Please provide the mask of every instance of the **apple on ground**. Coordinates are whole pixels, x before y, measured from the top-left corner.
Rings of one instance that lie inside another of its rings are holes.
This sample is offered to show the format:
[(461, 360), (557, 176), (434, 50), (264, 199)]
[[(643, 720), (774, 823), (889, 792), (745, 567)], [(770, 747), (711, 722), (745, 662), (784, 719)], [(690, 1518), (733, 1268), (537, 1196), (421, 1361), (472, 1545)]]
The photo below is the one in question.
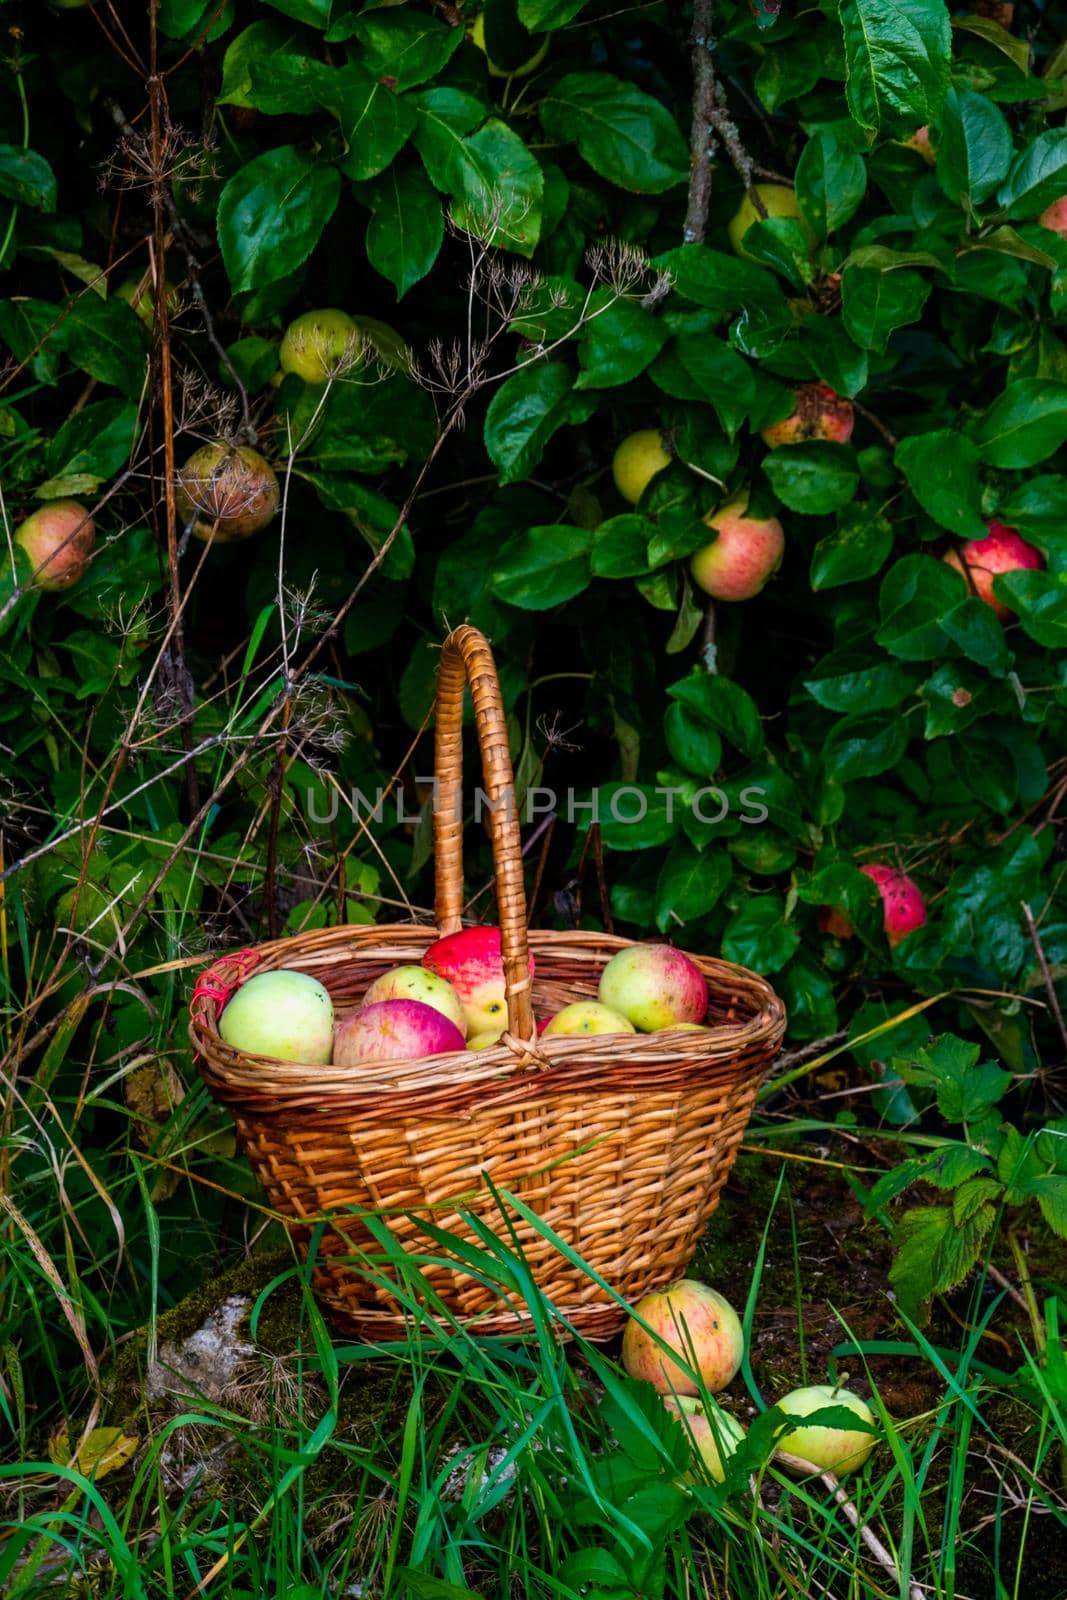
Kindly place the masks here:
[(363, 997), (362, 1006), (393, 999), (411, 999), (433, 1007), (446, 1017), (465, 1037), (467, 1032), (467, 1019), (458, 995), (449, 982), (421, 965), (409, 964), (395, 968), (376, 979), (369, 987)]
[(663, 1289), (644, 1296), (638, 1303), (622, 1337), (622, 1363), (630, 1376), (648, 1381), (662, 1394), (698, 1395), (699, 1386), (636, 1319), (641, 1318), (678, 1357), (699, 1374), (705, 1388), (713, 1394), (726, 1386), (739, 1371), (744, 1352), (744, 1336), (737, 1314), (724, 1296), (697, 1280), (680, 1279)]
[(795, 408), (787, 418), (761, 429), (761, 436), (771, 448), (814, 440), (845, 443), (851, 438), (854, 424), (854, 413), (851, 401), (838, 395), (828, 384), (816, 382), (799, 385), (795, 392)]
[(245, 1053), (316, 1066), (327, 1065), (331, 1060), (334, 1026), (333, 1004), (328, 990), (311, 975), (287, 968), (253, 975), (236, 990), (223, 1009), (219, 1023), (219, 1036), (232, 1047)]
[[(688, 1433), (708, 1475), (713, 1481), (721, 1483), (725, 1476), (724, 1461), (733, 1454), (744, 1437), (744, 1429), (738, 1421), (716, 1405), (705, 1406), (699, 1398), (687, 1395), (664, 1397), (664, 1407), (678, 1419), (683, 1429)], [(694, 1474), (687, 1474), (691, 1482)]]
[(717, 533), (716, 539), (696, 552), (690, 560), (690, 570), (696, 586), (713, 598), (725, 601), (742, 601), (756, 596), (780, 566), (783, 558), (785, 543), (783, 525), (775, 518), (758, 519), (747, 516), (748, 495), (741, 495), (704, 518), (705, 523)]
[(578, 1001), (565, 1007), (551, 1018), (544, 1030), (544, 1037), (563, 1035), (636, 1033), (632, 1022), (607, 1006), (595, 1001)]
[(644, 429), (631, 433), (618, 445), (613, 458), (612, 469), (615, 485), (620, 495), (632, 504), (636, 504), (654, 477), (675, 459), (668, 447), (665, 435), (658, 429)]
[(200, 540), (218, 543), (239, 541), (262, 529), (272, 520), (278, 508), (280, 493), (277, 477), (265, 458), (249, 446), (235, 446), (219, 441), (201, 447), (188, 460), (178, 474), (176, 499), (179, 515), (185, 523), (194, 518), (193, 531)]
[(305, 312), (289, 324), (282, 339), (279, 351), (280, 366), (284, 372), (295, 374), (308, 383), (321, 384), (331, 377), (339, 376), (359, 364), (362, 350), (362, 338), (354, 320), (344, 310), (330, 308)]
[[(764, 183), (755, 185), (754, 191), (762, 203), (768, 219), (780, 217), (801, 219), (801, 213), (795, 192), (792, 188), (782, 185)], [(744, 236), (755, 223), (764, 220), (750, 196), (746, 194), (734, 216), (728, 225), (727, 230), (731, 246), (735, 254), (752, 259), (743, 247)]]
[[(438, 939), (423, 955), (422, 964), (449, 982), (458, 994), (467, 1018), (469, 1032), (473, 1035), (493, 1030), (502, 1031), (508, 1021), (499, 927), (477, 926), (463, 929)], [(531, 955), (529, 962), (529, 975), (533, 977), (534, 963)]]
[(778, 1448), (790, 1470), (802, 1472), (809, 1470), (828, 1471), (839, 1477), (857, 1470), (866, 1462), (876, 1442), (875, 1435), (864, 1431), (818, 1425), (803, 1425), (802, 1419), (830, 1406), (843, 1406), (862, 1421), (874, 1425), (875, 1419), (869, 1406), (855, 1392), (829, 1385), (812, 1385), (794, 1390), (777, 1403), (780, 1409), (802, 1423), (778, 1438)]
[(382, 1061), (413, 1060), (432, 1055), (465, 1050), (465, 1037), (458, 1027), (434, 1007), (412, 999), (396, 998), (363, 1006), (337, 1026), (334, 1038), (334, 1065), (347, 1067)]
[(707, 1010), (708, 998), (707, 983), (701, 971), (687, 955), (670, 945), (649, 943), (629, 946), (619, 951), (609, 960), (600, 977), (598, 996), (600, 1003), (627, 1020), (639, 1031), (650, 1032), (684, 1022), (702, 1023)]
[(79, 581), (88, 568), (95, 540), (95, 528), (92, 516), (81, 504), (68, 498), (46, 503), (22, 522), (15, 532), (14, 539), (24, 552), (31, 566), (29, 581), (32, 586), (47, 591), (68, 589)]
[(994, 594), (994, 580), (997, 575), (1020, 570), (1041, 570), (1046, 563), (1041, 552), (1022, 538), (1015, 529), (994, 520), (987, 523), (987, 537), (968, 541), (946, 552), (943, 560), (962, 574), (975, 594), (992, 608), (1002, 622), (1010, 622), (1016, 614)]
[[(883, 924), (888, 942), (894, 949), (910, 933), (927, 921), (925, 901), (920, 888), (910, 876), (885, 863), (869, 863), (860, 867), (860, 871), (877, 885), (883, 906)], [(854, 930), (846, 915), (836, 908), (823, 908), (819, 920), (822, 930), (839, 938), (851, 938)]]

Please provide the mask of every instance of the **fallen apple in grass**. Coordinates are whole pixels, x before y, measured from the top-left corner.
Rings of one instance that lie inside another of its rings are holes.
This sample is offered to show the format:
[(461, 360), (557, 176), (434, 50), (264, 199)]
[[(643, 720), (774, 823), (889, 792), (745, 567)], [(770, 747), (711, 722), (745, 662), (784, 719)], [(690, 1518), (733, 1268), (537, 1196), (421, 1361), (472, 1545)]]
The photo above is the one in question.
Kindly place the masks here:
[(295, 374), (309, 384), (324, 384), (329, 378), (340, 376), (360, 363), (363, 340), (355, 321), (344, 310), (330, 308), (304, 313), (289, 324), (282, 339), (279, 351), (280, 366), (284, 372)]
[(25, 553), (31, 568), (29, 581), (32, 586), (47, 591), (68, 589), (79, 581), (88, 568), (95, 539), (95, 529), (92, 516), (81, 504), (68, 498), (47, 503), (23, 521), (15, 532), (14, 539)]
[[(839, 1477), (859, 1469), (866, 1462), (876, 1442), (875, 1435), (863, 1431), (812, 1424), (792, 1428), (778, 1439), (778, 1448), (790, 1470), (802, 1472), (808, 1469), (831, 1472)], [(874, 1425), (875, 1419), (869, 1406), (855, 1392), (829, 1385), (814, 1385), (796, 1389), (777, 1402), (778, 1407), (791, 1417), (802, 1419), (820, 1410), (834, 1406), (844, 1407), (862, 1421)]]
[(738, 1372), (744, 1353), (744, 1336), (738, 1317), (726, 1298), (697, 1280), (680, 1279), (663, 1289), (644, 1296), (637, 1304), (623, 1335), (622, 1362), (630, 1376), (651, 1382), (660, 1394), (699, 1395), (699, 1386), (636, 1319), (640, 1318), (686, 1365), (699, 1373), (705, 1388), (713, 1394), (726, 1386)]
[[(686, 1395), (664, 1397), (664, 1407), (678, 1419), (683, 1429), (688, 1433), (708, 1475), (713, 1481), (722, 1483), (725, 1476), (724, 1461), (733, 1454), (744, 1437), (744, 1429), (738, 1421), (716, 1405), (706, 1407), (699, 1398)], [(691, 1481), (694, 1474), (687, 1474)]]
[(579, 1001), (566, 1006), (552, 1017), (544, 1030), (544, 1037), (563, 1035), (636, 1033), (632, 1022), (607, 1006), (595, 1001)]
[(178, 474), (176, 499), (179, 515), (184, 522), (193, 520), (193, 532), (202, 540), (218, 543), (239, 541), (262, 529), (272, 520), (278, 508), (280, 493), (277, 477), (265, 458), (251, 447), (230, 445), (220, 441), (203, 446), (192, 455)]
[[(449, 982), (459, 996), (472, 1035), (490, 1031), (501, 1031), (508, 1021), (499, 927), (478, 926), (463, 929), (439, 939), (423, 954), (422, 964)], [(533, 976), (534, 963), (531, 955), (528, 972)]]
[(632, 433), (622, 440), (615, 452), (612, 464), (613, 478), (619, 494), (632, 504), (636, 504), (654, 477), (671, 463), (673, 456), (668, 448), (663, 433), (657, 429), (644, 429)]
[(315, 1066), (327, 1065), (331, 1059), (334, 1030), (334, 1011), (329, 991), (311, 975), (286, 968), (254, 975), (238, 988), (223, 1009), (219, 1023), (219, 1035), (228, 1044), (242, 1052)]
[(396, 998), (363, 1006), (338, 1025), (334, 1038), (334, 1065), (349, 1067), (384, 1061), (413, 1060), (428, 1056), (465, 1049), (464, 1035), (454, 1023), (432, 1006), (412, 999)]
[(599, 1003), (628, 1021), (637, 1030), (649, 1032), (686, 1022), (701, 1023), (707, 1011), (708, 995), (706, 980), (697, 965), (684, 953), (667, 944), (638, 944), (619, 950), (608, 962), (601, 975), (598, 992)]
[(1022, 538), (1015, 529), (996, 521), (989, 521), (986, 538), (967, 541), (945, 553), (943, 560), (963, 575), (975, 594), (992, 608), (1002, 622), (1011, 621), (1016, 613), (994, 594), (994, 580), (997, 575), (1022, 570), (1039, 570), (1045, 567), (1045, 559), (1041, 552)]
[(854, 414), (852, 402), (839, 395), (824, 382), (800, 384), (795, 392), (794, 410), (784, 419), (761, 429), (761, 436), (768, 445), (774, 448), (810, 441), (845, 443), (850, 439), (854, 424)]
[(450, 983), (425, 967), (410, 964), (397, 967), (382, 975), (371, 984), (363, 997), (362, 1006), (395, 999), (410, 999), (431, 1006), (443, 1015), (466, 1037), (467, 1031), (467, 1019), (458, 995)]
[(724, 601), (740, 601), (750, 599), (759, 593), (781, 564), (784, 552), (784, 529), (776, 518), (755, 518), (747, 516), (748, 496), (739, 496), (704, 518), (705, 523), (717, 533), (716, 539), (696, 552), (690, 560), (690, 571), (696, 585), (712, 598)]

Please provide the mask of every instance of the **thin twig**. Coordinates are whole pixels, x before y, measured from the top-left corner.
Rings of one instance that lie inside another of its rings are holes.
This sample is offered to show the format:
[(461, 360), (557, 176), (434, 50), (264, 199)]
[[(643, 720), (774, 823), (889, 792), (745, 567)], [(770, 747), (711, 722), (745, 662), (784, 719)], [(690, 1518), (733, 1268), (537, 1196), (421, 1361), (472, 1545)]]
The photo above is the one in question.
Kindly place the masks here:
[(1050, 1009), (1056, 1021), (1062, 1042), (1067, 1051), (1067, 1030), (1038, 928), (1029, 903), (1021, 902), (1022, 909), (1037, 957), (1049, 1001)]

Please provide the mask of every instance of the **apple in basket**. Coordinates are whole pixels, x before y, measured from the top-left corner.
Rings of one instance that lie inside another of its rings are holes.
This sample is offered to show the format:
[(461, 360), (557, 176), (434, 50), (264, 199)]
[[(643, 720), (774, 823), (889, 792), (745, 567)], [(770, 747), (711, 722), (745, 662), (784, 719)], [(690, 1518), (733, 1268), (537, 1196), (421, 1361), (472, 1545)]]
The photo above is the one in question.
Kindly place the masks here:
[(733, 1454), (744, 1437), (744, 1429), (738, 1421), (712, 1402), (706, 1407), (698, 1398), (683, 1395), (664, 1397), (664, 1407), (676, 1418), (687, 1433), (707, 1472), (713, 1481), (721, 1483), (725, 1477), (724, 1460)]
[(698, 1385), (662, 1348), (636, 1318), (642, 1319), (667, 1346), (700, 1375), (707, 1391), (714, 1393), (728, 1385), (740, 1367), (744, 1352), (744, 1336), (737, 1314), (724, 1296), (697, 1280), (679, 1279), (664, 1289), (644, 1296), (637, 1304), (623, 1335), (622, 1362), (630, 1376), (648, 1381), (662, 1394), (698, 1395)]
[(316, 1066), (329, 1064), (333, 1045), (334, 1013), (330, 994), (320, 982), (306, 973), (283, 969), (253, 975), (237, 989), (225, 1006), (218, 1024), (222, 1040), (241, 1052)]
[(334, 1064), (346, 1067), (381, 1061), (408, 1060), (465, 1049), (464, 1035), (456, 1025), (434, 1007), (411, 999), (397, 998), (364, 1005), (338, 1025), (334, 1037)]
[(683, 1023), (702, 1023), (707, 1010), (708, 996), (706, 980), (697, 965), (682, 952), (667, 944), (636, 944), (617, 952), (609, 961), (602, 972), (599, 985), (600, 1002), (629, 1020), (638, 1031), (655, 1031)]
[(543, 1031), (545, 1037), (564, 1035), (636, 1033), (636, 1029), (630, 1021), (616, 1012), (596, 1001), (578, 1001), (566, 1006), (552, 1017)]
[(450, 983), (435, 973), (420, 965), (410, 964), (395, 968), (379, 977), (370, 986), (363, 997), (362, 1006), (394, 999), (410, 999), (430, 1006), (442, 1013), (466, 1036), (468, 1027), (466, 1016), (458, 995)]
[[(432, 944), (422, 957), (422, 965), (448, 981), (457, 993), (467, 1018), (469, 1032), (473, 1035), (494, 1030), (502, 1031), (507, 1022), (504, 975), (501, 954), (501, 937), (499, 927), (478, 925), (445, 936)], [(534, 963), (531, 955), (528, 972), (533, 975)]]

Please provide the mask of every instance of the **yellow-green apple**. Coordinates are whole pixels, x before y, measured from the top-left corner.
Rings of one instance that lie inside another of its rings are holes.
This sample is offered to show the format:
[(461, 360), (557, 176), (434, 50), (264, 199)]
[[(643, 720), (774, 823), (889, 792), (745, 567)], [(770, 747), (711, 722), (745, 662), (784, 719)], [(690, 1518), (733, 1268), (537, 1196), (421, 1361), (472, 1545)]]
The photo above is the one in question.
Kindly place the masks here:
[[(507, 1022), (504, 973), (501, 956), (501, 939), (499, 927), (476, 925), (445, 936), (431, 945), (422, 958), (422, 964), (448, 981), (459, 995), (471, 1034), (503, 1029)], [(528, 968), (531, 978), (534, 972), (534, 963), (531, 955)]]
[[(115, 297), (129, 304), (145, 325), (151, 328), (154, 318), (153, 286), (148, 276), (131, 275), (123, 280), (114, 291)], [(173, 319), (181, 312), (181, 297), (176, 287), (168, 282), (165, 291), (168, 318)]]
[(218, 1029), (223, 1041), (240, 1051), (315, 1066), (327, 1065), (331, 1059), (334, 1025), (333, 1004), (328, 990), (311, 975), (287, 969), (255, 974), (237, 989), (222, 1011)]
[(664, 434), (659, 429), (643, 429), (632, 433), (622, 440), (615, 452), (612, 465), (613, 478), (619, 494), (632, 504), (636, 504), (653, 478), (672, 462), (673, 456), (667, 445)]
[[(622, 1363), (630, 1376), (648, 1381), (662, 1394), (698, 1395), (700, 1386), (684, 1371), (675, 1356), (699, 1374), (705, 1388), (713, 1394), (728, 1385), (739, 1370), (744, 1352), (744, 1338), (740, 1322), (729, 1301), (708, 1286), (695, 1280), (681, 1279), (640, 1299), (625, 1329), (622, 1345)], [(666, 1354), (637, 1318), (642, 1319), (674, 1354)]]
[(853, 404), (822, 382), (800, 384), (795, 392), (795, 410), (787, 417), (760, 430), (764, 441), (773, 448), (812, 440), (845, 443), (850, 439), (854, 424)]
[[(687, 1395), (665, 1396), (663, 1403), (666, 1409), (679, 1420), (681, 1426), (687, 1432), (708, 1476), (715, 1482), (722, 1482), (725, 1476), (724, 1461), (733, 1454), (744, 1437), (744, 1430), (740, 1423), (714, 1403), (706, 1407), (700, 1399)], [(695, 1475), (687, 1474), (690, 1481)]]
[(382, 1061), (413, 1060), (428, 1056), (465, 1049), (465, 1037), (457, 1026), (433, 1006), (411, 999), (397, 998), (362, 1006), (336, 1027), (334, 1038), (334, 1065), (347, 1067)]
[(280, 366), (285, 373), (293, 373), (311, 384), (324, 383), (328, 378), (345, 374), (360, 362), (363, 340), (355, 321), (343, 310), (330, 308), (304, 313), (289, 324), (282, 339), (279, 351)]
[(546, 34), (540, 46), (532, 56), (519, 66), (509, 69), (498, 66), (487, 53), (485, 39), (485, 20), (483, 12), (476, 17), (469, 35), (472, 42), (486, 57), (489, 74), (493, 78), (524, 77), (534, 72), (544, 59), (549, 46), (549, 35)]
[(1020, 570), (1040, 570), (1046, 565), (1042, 553), (1022, 538), (1016, 530), (997, 521), (989, 521), (985, 538), (967, 541), (945, 553), (943, 560), (962, 574), (975, 594), (992, 608), (1002, 623), (1013, 619), (1014, 611), (994, 594), (994, 580), (997, 575)]
[(247, 538), (267, 525), (276, 513), (280, 496), (278, 480), (269, 463), (252, 447), (230, 445), (220, 441), (200, 447), (178, 472), (176, 498), (179, 514), (185, 523), (195, 517), (193, 531), (201, 540), (219, 543), (238, 541)]
[(551, 1018), (544, 1030), (544, 1037), (558, 1035), (636, 1033), (632, 1022), (607, 1006), (595, 1001), (580, 1001), (569, 1004)]
[[(786, 217), (800, 219), (801, 215), (795, 192), (791, 187), (774, 184), (757, 184), (754, 191), (759, 197), (768, 218)], [(750, 227), (764, 219), (747, 193), (727, 227), (728, 234), (733, 252), (747, 258), (749, 254), (743, 247), (744, 237)]]
[(757, 595), (780, 566), (784, 555), (784, 530), (777, 518), (752, 518), (747, 515), (748, 495), (741, 495), (704, 518), (705, 523), (717, 533), (716, 539), (696, 552), (690, 560), (690, 571), (697, 586), (713, 598), (725, 601), (745, 601)]
[[(778, 1438), (778, 1446), (791, 1470), (803, 1471), (808, 1468), (831, 1472), (839, 1477), (859, 1469), (866, 1461), (875, 1445), (875, 1435), (863, 1431), (802, 1423)], [(777, 1403), (780, 1409), (793, 1418), (802, 1419), (830, 1406), (842, 1406), (862, 1421), (873, 1425), (875, 1418), (869, 1406), (852, 1391), (827, 1385), (812, 1385), (794, 1390)]]
[(475, 1051), (490, 1048), (498, 1043), (502, 1035), (503, 1030), (491, 1029), (469, 1036), (467, 1043), (467, 1049)]
[[(911, 877), (888, 864), (869, 863), (860, 867), (860, 871), (876, 884), (882, 901), (884, 930), (889, 944), (895, 948), (910, 933), (927, 921), (925, 902), (921, 890)], [(821, 930), (842, 939), (852, 937), (854, 930), (846, 915), (839, 908), (823, 907), (818, 915)]]
[(629, 1021), (638, 1030), (648, 1032), (685, 1022), (701, 1023), (707, 1011), (708, 995), (706, 980), (698, 967), (687, 955), (670, 945), (649, 943), (629, 946), (617, 952), (609, 961), (602, 972), (598, 988), (600, 1003)]
[(25, 553), (31, 566), (30, 583), (37, 588), (49, 591), (66, 589), (78, 582), (88, 568), (95, 539), (95, 528), (91, 514), (75, 500), (63, 499), (46, 503), (22, 522), (14, 535), (15, 541)]
[(395, 968), (376, 979), (367, 990), (361, 1002), (364, 1006), (382, 1001), (396, 999), (411, 999), (433, 1007), (442, 1013), (465, 1037), (467, 1032), (467, 1019), (458, 995), (449, 982), (422, 965), (408, 964)]

